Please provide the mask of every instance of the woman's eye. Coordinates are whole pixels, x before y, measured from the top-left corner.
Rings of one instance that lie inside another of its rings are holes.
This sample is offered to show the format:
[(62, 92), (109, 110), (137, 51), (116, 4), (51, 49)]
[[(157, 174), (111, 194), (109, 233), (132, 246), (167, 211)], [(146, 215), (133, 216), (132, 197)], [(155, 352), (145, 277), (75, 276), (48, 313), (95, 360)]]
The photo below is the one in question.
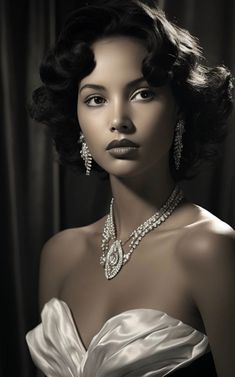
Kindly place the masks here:
[(153, 91), (148, 89), (144, 89), (144, 90), (139, 91), (133, 95), (131, 99), (138, 100), (150, 100), (154, 98), (154, 93)]
[(99, 96), (91, 96), (93, 97), (89, 97), (86, 101), (85, 99), (85, 103), (89, 106), (93, 107), (97, 107), (103, 105), (105, 103), (105, 99), (103, 97)]

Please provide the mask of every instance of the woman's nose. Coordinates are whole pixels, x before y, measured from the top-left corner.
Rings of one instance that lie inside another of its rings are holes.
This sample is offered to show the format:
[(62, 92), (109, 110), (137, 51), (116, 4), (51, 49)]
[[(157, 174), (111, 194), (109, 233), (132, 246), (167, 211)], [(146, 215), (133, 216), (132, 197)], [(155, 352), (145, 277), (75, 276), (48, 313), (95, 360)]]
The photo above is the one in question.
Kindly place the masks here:
[(111, 120), (110, 126), (110, 130), (113, 132), (116, 131), (120, 132), (129, 133), (133, 132), (134, 128), (135, 128), (129, 116), (125, 110), (119, 106), (118, 107), (118, 108), (114, 110), (113, 116)]
[(127, 119), (115, 119), (111, 122), (111, 126), (110, 129), (112, 132), (117, 131), (121, 133), (122, 132), (129, 133), (127, 132), (132, 132), (134, 128), (132, 123), (131, 120), (126, 118)]

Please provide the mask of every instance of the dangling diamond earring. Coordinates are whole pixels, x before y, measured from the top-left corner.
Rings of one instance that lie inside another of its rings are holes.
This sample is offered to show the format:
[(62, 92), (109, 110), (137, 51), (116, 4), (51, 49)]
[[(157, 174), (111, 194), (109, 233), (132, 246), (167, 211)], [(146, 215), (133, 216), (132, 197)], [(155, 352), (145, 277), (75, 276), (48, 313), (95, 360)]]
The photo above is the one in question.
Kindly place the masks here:
[(92, 157), (88, 147), (86, 143), (84, 135), (81, 132), (80, 134), (79, 143), (82, 143), (82, 146), (80, 151), (81, 157), (84, 161), (86, 170), (86, 175), (90, 175), (91, 168), (92, 162)]
[(175, 130), (174, 147), (174, 156), (175, 166), (176, 170), (179, 170), (182, 153), (183, 146), (182, 139), (183, 133), (185, 132), (184, 121), (182, 119), (177, 122)]

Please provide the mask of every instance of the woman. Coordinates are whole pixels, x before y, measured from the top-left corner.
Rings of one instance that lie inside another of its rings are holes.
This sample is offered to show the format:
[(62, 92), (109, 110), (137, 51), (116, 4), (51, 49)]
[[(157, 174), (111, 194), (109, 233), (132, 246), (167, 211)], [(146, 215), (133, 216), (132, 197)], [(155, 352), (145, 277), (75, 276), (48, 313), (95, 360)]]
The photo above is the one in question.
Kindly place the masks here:
[(54, 48), (47, 56), (41, 67), (42, 86), (34, 92), (31, 112), (33, 117), (49, 126), (62, 162), (78, 167), (85, 166), (86, 175), (96, 171), (109, 179), (113, 197), (108, 215), (85, 227), (66, 230), (49, 239), (42, 252), (40, 274), (40, 304), (42, 311), (42, 323), (26, 335), (32, 358), (46, 376), (54, 377), (133, 376), (206, 376), (232, 377), (235, 331), (235, 306), (234, 302), (235, 284), (235, 244), (234, 231), (226, 224), (202, 208), (188, 201), (178, 186), (181, 179), (191, 176), (200, 161), (210, 157), (213, 151), (210, 146), (222, 141), (226, 133), (225, 122), (231, 110), (231, 75), (225, 67), (207, 68), (202, 65), (200, 49), (194, 38), (186, 31), (168, 22), (162, 12), (154, 6), (146, 6), (142, 1), (102, 1), (95, 5), (88, 5), (71, 15)]

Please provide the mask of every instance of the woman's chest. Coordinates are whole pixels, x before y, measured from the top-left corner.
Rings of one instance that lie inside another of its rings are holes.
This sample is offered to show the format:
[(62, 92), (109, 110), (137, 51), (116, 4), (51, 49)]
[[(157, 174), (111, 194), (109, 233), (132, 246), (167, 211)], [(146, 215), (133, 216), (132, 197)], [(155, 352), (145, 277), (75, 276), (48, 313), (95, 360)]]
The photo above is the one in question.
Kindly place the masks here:
[(173, 251), (169, 251), (170, 243), (165, 240), (164, 246), (159, 247), (156, 243), (146, 242), (141, 245), (122, 268), (115, 278), (108, 280), (105, 277), (103, 268), (99, 262), (99, 254), (96, 245), (88, 250), (85, 259), (77, 265), (66, 278), (63, 284), (60, 294), (60, 299), (64, 300), (70, 307), (76, 324), (85, 345), (89, 344), (92, 338), (100, 329), (105, 322), (110, 318), (120, 313), (130, 309), (141, 308), (149, 308), (161, 311), (192, 326), (200, 331), (204, 330), (202, 322), (193, 304), (185, 277), (179, 264), (175, 259)]

